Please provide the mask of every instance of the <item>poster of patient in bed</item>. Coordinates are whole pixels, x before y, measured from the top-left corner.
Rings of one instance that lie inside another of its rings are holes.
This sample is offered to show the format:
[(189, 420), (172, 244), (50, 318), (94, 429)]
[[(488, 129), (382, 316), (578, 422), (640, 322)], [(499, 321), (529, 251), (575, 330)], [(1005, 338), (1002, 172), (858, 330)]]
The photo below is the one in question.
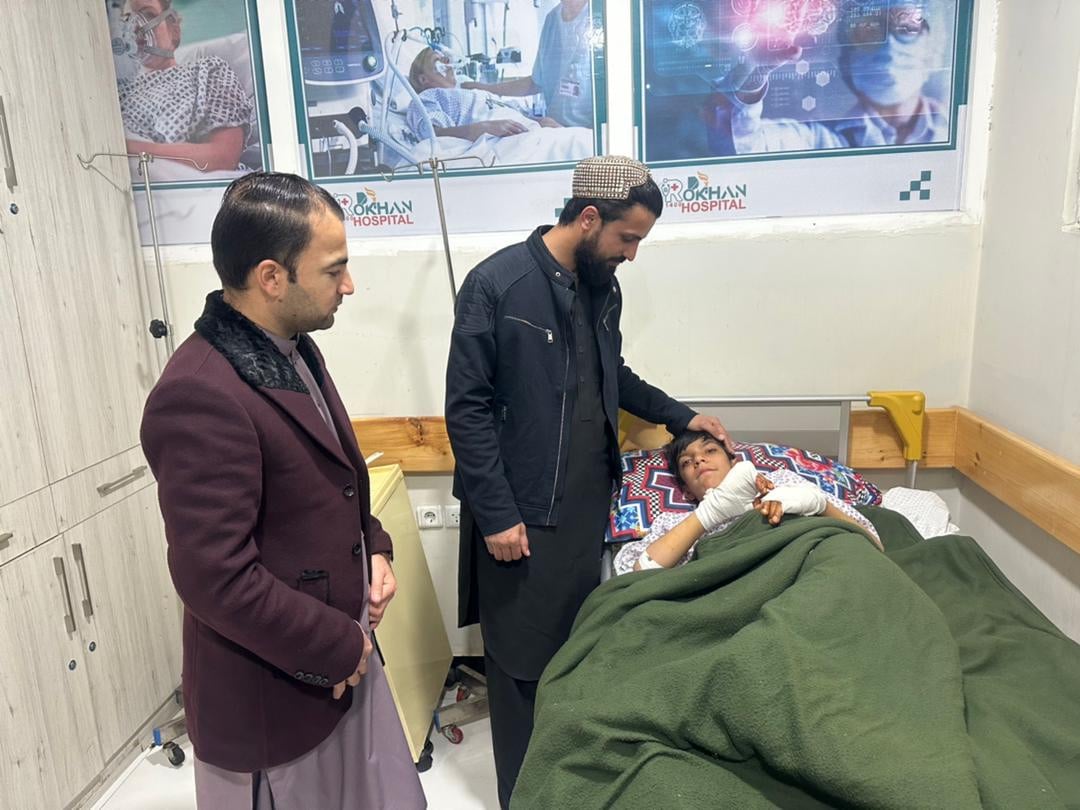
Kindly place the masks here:
[[(642, 0), (639, 5), (636, 89), (641, 111), (639, 148), (650, 166), (667, 168), (667, 197), (679, 213), (751, 216), (956, 208), (959, 200), (973, 0)], [(723, 200), (709, 201), (698, 194), (705, 187), (721, 189)], [(878, 188), (866, 188), (871, 175), (882, 182)]]
[[(149, 170), (153, 188), (224, 183), (264, 166), (264, 117), (254, 77), (260, 75), (255, 62), (258, 51), (254, 9), (244, 0), (106, 0), (118, 93), (128, 153), (153, 155)], [(138, 161), (132, 160), (133, 183), (142, 185)]]
[(434, 158), (444, 160), (447, 172), (467, 175), (566, 167), (598, 151), (603, 113), (604, 55), (602, 7), (598, 0), (505, 0), (498, 2), (453, 2), (434, 0), (288, 0), (287, 11), (300, 133), (310, 176), (318, 181), (377, 179)]

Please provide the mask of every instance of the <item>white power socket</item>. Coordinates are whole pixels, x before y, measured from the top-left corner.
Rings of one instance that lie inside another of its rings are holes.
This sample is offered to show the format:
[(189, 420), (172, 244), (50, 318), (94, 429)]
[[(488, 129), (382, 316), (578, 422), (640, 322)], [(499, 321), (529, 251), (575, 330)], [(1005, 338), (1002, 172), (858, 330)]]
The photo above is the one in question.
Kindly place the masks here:
[(441, 506), (437, 505), (416, 507), (416, 516), (418, 527), (422, 529), (440, 528), (444, 526), (443, 517), (443, 510)]
[(456, 528), (460, 526), (460, 508), (459, 504), (448, 504), (443, 507), (445, 518), (445, 525), (449, 528)]

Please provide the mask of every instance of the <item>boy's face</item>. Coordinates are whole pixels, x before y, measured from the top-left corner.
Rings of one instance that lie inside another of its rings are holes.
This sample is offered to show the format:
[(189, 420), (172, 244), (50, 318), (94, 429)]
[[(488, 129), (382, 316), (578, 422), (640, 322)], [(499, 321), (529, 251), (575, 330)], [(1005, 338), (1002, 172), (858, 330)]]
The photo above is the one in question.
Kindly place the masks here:
[(682, 453), (677, 460), (678, 473), (683, 482), (684, 489), (696, 501), (700, 501), (708, 490), (719, 485), (730, 470), (732, 465), (724, 449), (714, 438), (694, 440)]

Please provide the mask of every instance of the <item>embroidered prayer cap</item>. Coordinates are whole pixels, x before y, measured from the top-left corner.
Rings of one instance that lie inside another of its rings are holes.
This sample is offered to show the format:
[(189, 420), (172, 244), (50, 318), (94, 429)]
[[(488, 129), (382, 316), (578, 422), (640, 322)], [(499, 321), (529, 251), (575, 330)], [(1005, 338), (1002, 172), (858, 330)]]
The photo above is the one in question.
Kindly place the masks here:
[(572, 196), (577, 198), (615, 200), (627, 200), (632, 189), (645, 183), (650, 177), (648, 168), (642, 163), (627, 157), (612, 155), (584, 158), (575, 167), (572, 183)]

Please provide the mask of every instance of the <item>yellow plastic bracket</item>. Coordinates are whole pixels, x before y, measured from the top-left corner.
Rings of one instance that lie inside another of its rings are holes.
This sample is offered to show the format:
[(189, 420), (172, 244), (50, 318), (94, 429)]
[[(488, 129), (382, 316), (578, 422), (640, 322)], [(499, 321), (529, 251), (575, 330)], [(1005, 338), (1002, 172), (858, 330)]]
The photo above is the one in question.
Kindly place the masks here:
[(920, 461), (922, 453), (925, 412), (925, 394), (917, 391), (868, 391), (870, 407), (882, 407), (889, 415), (901, 438), (904, 458), (908, 461)]

